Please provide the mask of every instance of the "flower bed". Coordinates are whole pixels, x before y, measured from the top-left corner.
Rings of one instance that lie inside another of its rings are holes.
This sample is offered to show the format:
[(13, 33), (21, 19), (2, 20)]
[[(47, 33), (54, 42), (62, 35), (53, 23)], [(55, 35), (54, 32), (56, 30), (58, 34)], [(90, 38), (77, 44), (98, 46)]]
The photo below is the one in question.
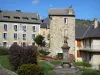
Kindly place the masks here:
[(49, 60), (47, 61), (52, 60), (62, 60), (62, 59), (50, 57), (44, 57), (40, 56), (39, 59), (42, 60)]

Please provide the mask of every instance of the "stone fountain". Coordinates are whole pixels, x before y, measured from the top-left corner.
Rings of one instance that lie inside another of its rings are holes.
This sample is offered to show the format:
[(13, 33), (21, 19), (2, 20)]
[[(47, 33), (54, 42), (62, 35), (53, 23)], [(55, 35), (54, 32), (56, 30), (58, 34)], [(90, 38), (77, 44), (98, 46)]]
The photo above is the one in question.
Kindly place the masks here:
[(61, 47), (63, 51), (63, 59), (62, 64), (55, 67), (55, 69), (54, 69), (57, 75), (81, 75), (81, 73), (78, 68), (74, 66), (70, 60), (68, 58), (69, 51), (70, 47), (68, 45), (67, 39), (69, 38), (65, 37), (63, 38), (65, 38), (63, 46)]

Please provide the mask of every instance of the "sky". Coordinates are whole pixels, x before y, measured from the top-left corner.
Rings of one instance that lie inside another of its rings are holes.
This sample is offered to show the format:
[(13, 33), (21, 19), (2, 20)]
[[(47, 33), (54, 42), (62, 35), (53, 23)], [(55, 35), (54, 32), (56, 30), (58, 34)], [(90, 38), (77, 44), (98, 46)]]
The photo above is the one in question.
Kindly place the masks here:
[(67, 8), (72, 5), (73, 8), (75, 12), (76, 16), (77, 19), (81, 19), (92, 20), (95, 18), (98, 18), (99, 22), (100, 20), (100, 14), (99, 16), (100, 12), (100, 0), (0, 0), (0, 9), (3, 10), (7, 10), (11, 11), (20, 10), (23, 12), (31, 12), (35, 13), (33, 12), (38, 12), (41, 18), (45, 18), (48, 17), (48, 10), (51, 8)]

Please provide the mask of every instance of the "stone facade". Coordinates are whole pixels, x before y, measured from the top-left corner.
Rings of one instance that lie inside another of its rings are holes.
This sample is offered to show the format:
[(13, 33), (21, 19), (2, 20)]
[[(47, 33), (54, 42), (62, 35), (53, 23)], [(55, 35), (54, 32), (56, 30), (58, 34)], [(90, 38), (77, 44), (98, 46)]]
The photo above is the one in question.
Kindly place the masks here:
[[(33, 41), (34, 37), (32, 39), (32, 34), (36, 35), (35, 36), (36, 37), (39, 33), (40, 35), (40, 24), (32, 24), (22, 23), (18, 23), (4, 22), (0, 22), (0, 45), (3, 46), (5, 45), (2, 43), (6, 42), (6, 47), (10, 47), (12, 44), (12, 43), (16, 42), (17, 44), (22, 45), (24, 43), (27, 45), (31, 45), (34, 41), (34, 39)], [(7, 24), (7, 29), (5, 32), (4, 28), (4, 24)], [(14, 30), (14, 25), (17, 25), (17, 31)], [(7, 37), (5, 40), (4, 37), (4, 33), (7, 33)], [(17, 33), (17, 37), (15, 40), (14, 37), (14, 33)], [(23, 34), (26, 34), (26, 38), (24, 41), (23, 38)], [(26, 26), (26, 31), (24, 31), (22, 26)], [(35, 31), (33, 31), (32, 27), (35, 26)]]
[[(62, 51), (61, 47), (63, 46), (64, 42), (64, 36), (67, 37), (68, 37), (68, 44), (70, 47), (69, 53), (74, 54), (75, 48), (75, 17), (73, 16), (50, 16), (51, 20), (50, 18), (50, 47), (52, 56), (58, 55), (56, 54), (58, 53), (62, 53)], [(67, 19), (67, 24), (63, 21), (66, 19)]]

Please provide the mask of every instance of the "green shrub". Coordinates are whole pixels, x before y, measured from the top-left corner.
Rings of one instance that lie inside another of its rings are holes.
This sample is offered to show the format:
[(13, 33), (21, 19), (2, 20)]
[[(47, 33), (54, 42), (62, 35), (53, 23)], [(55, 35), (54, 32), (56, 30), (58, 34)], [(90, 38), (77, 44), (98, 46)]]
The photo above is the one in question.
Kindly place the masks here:
[(79, 66), (88, 67), (92, 67), (92, 65), (87, 62), (75, 62), (75, 66)]
[(8, 55), (8, 48), (2, 47), (0, 47), (0, 55)]
[(42, 73), (42, 69), (39, 65), (33, 64), (25, 64), (21, 65), (20, 68), (19, 66), (17, 71), (18, 75), (44, 75)]
[(9, 49), (9, 60), (11, 64), (14, 68), (16, 70), (18, 67), (19, 66), (23, 64), (29, 64), (29, 63), (33, 64), (37, 64), (37, 47), (33, 45), (32, 46), (24, 47), (20, 46), (16, 44), (13, 44)]
[(49, 54), (51, 53), (43, 50), (39, 50), (40, 55), (44, 56), (44, 57), (48, 55)]

